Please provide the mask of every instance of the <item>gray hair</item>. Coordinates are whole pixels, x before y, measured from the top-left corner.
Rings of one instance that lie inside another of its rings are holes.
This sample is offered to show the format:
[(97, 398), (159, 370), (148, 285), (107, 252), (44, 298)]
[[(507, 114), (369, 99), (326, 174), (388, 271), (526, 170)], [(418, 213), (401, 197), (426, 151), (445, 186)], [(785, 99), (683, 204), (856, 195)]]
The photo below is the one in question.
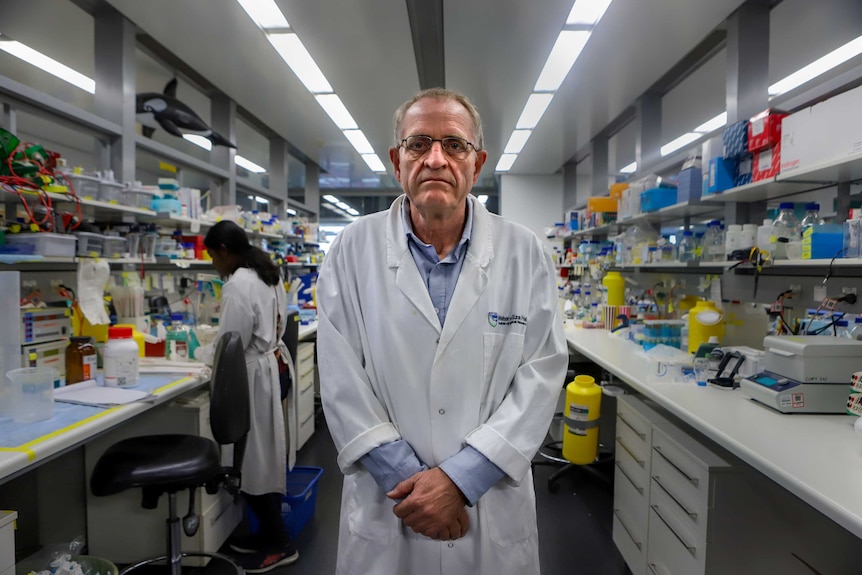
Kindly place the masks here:
[(401, 130), (403, 119), (407, 111), (419, 100), (429, 98), (443, 100), (454, 100), (463, 106), (470, 116), (473, 124), (474, 135), (478, 150), (484, 149), (483, 140), (483, 132), (481, 119), (477, 109), (467, 96), (459, 92), (443, 88), (430, 88), (419, 92), (400, 106), (396, 111), (394, 117), (394, 127), (395, 145), (398, 146), (401, 142)]

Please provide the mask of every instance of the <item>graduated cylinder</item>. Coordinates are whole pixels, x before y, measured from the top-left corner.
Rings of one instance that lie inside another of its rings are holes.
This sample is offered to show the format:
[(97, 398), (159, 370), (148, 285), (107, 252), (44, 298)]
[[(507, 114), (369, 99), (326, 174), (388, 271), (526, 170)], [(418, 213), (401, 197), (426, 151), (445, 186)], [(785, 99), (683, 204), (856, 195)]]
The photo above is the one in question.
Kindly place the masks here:
[(563, 455), (565, 459), (575, 464), (590, 464), (596, 460), (598, 449), (598, 429), (602, 391), (600, 386), (596, 385), (594, 378), (586, 375), (578, 375), (566, 388), (566, 397), (565, 420), (563, 444)]

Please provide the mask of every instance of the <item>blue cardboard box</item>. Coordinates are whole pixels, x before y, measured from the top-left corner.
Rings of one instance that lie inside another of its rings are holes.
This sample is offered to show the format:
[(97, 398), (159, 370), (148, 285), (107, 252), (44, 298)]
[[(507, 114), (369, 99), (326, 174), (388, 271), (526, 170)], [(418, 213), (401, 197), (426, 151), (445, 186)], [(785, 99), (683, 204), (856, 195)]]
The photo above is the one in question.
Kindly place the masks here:
[(709, 169), (709, 176), (707, 192), (710, 194), (721, 192), (734, 187), (737, 165), (735, 160), (723, 158), (714, 158), (710, 160)]
[(736, 174), (734, 181), (734, 187), (742, 186), (752, 182), (753, 168), (753, 158), (751, 154), (747, 154), (738, 158)]
[(678, 177), (678, 181), (677, 202), (688, 202), (700, 200), (702, 189), (702, 171), (694, 166), (681, 171)]
[(724, 154), (724, 159), (734, 159), (748, 154), (748, 132), (749, 120), (742, 120), (726, 127), (722, 135)]

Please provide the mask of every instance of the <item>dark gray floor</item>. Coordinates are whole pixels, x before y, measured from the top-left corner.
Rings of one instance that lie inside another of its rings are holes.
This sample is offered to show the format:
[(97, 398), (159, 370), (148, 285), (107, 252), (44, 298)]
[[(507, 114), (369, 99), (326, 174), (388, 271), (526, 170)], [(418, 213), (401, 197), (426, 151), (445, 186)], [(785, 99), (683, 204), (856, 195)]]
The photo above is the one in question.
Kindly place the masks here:
[[(550, 493), (547, 487), (547, 479), (558, 467), (539, 465), (534, 469), (540, 537), (540, 557), (543, 575), (568, 575), (575, 572), (579, 575), (631, 575), (611, 539), (612, 503), (612, 487), (579, 470), (562, 477), (557, 493)], [(301, 557), (295, 565), (271, 571), (275, 575), (293, 575), (297, 574), (322, 575), (334, 574), (340, 509), (341, 475), (336, 463), (336, 453), (322, 415), (317, 418), (317, 430), (298, 455), (297, 465), (317, 466), (325, 469), (319, 487), (314, 518), (301, 534), (297, 542)]]

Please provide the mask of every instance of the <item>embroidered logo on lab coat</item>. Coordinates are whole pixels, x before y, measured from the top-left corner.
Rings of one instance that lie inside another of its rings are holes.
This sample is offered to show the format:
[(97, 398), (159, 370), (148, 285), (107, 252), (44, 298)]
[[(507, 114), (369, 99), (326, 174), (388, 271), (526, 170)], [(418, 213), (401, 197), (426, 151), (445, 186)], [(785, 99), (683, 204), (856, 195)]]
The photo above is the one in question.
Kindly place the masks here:
[(526, 325), (528, 317), (516, 314), (512, 315), (501, 315), (497, 312), (488, 312), (488, 322), (491, 327), (504, 326), (516, 324)]

